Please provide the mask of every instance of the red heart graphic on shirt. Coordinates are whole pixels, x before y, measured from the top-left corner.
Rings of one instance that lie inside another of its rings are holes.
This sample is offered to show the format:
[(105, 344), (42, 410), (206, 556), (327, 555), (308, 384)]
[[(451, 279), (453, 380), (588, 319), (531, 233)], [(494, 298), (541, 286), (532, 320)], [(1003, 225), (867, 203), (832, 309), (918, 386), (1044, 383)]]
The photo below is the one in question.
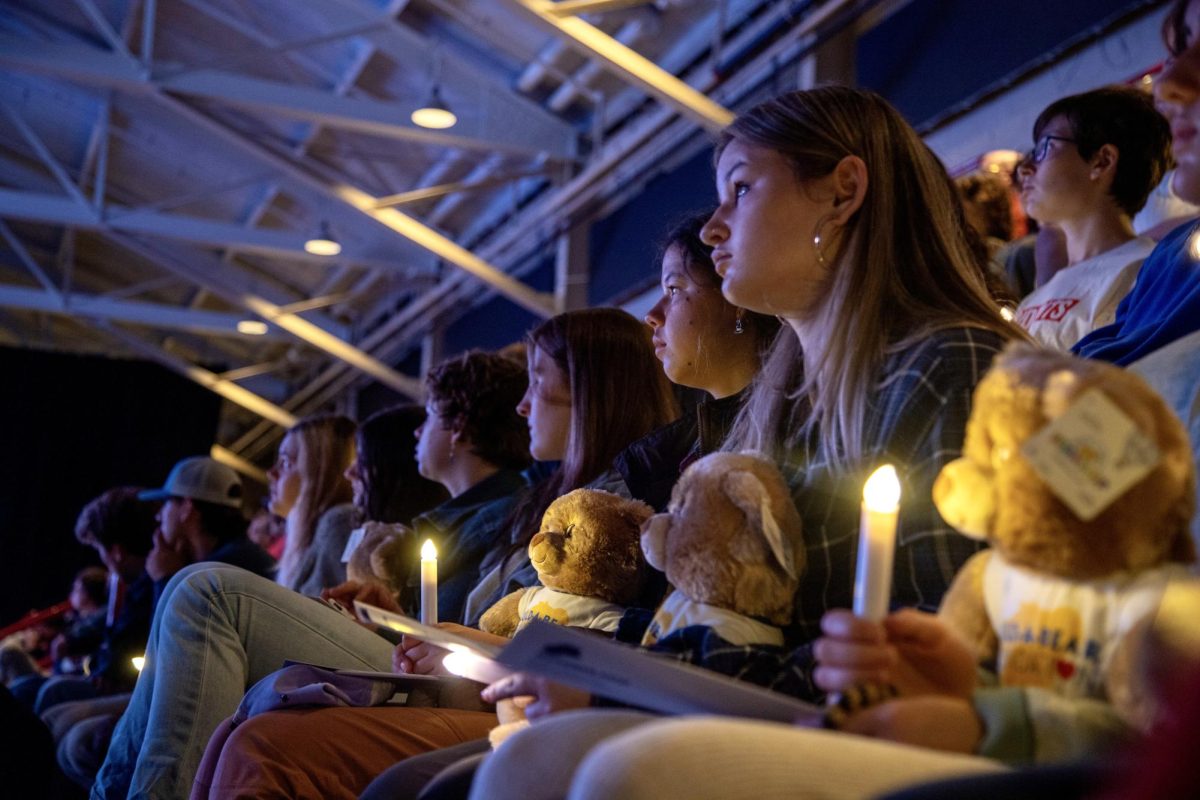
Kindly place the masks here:
[(1075, 671), (1075, 665), (1068, 661), (1061, 661), (1056, 662), (1057, 672), (1062, 679), (1066, 680), (1071, 678)]

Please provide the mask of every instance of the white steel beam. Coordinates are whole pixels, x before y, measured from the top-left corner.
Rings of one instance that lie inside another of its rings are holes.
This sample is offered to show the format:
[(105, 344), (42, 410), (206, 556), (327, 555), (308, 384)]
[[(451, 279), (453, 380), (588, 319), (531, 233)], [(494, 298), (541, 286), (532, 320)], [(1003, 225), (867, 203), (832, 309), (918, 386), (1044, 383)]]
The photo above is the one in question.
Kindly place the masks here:
[(537, 291), (495, 267), (453, 241), (412, 217), (392, 208), (377, 208), (377, 199), (351, 186), (341, 186), (335, 190), (342, 199), (398, 233), (478, 278), (517, 304), (542, 317), (548, 317), (554, 314), (553, 298), (542, 292)]
[[(154, 87), (151, 96), (187, 120), (214, 133), (255, 158), (273, 166), (289, 179), (308, 189), (341, 202), (469, 273), (529, 310), (547, 317), (553, 313), (553, 303), (543, 295), (504, 273), (443, 235), (414, 219), (392, 209), (377, 210), (375, 198), (353, 187), (335, 185), (311, 174), (277, 153)], [(16, 53), (18, 65), (27, 63), (32, 57), (23, 43), (0, 37), (0, 64), (9, 63)], [(53, 73), (56, 68), (52, 61), (39, 56), (33, 59), (44, 69)], [(107, 67), (111, 72), (115, 67), (110, 61)]]
[(228, 449), (218, 444), (214, 444), (210, 449), (210, 457), (234, 469), (243, 475), (252, 479), (263, 485), (268, 483), (267, 473), (259, 467)]
[(34, 257), (20, 240), (4, 222), (0, 220), (0, 236), (5, 240), (21, 262), (43, 287), (49, 295), (61, 301), (61, 292)]
[(253, 337), (237, 332), (237, 324), (247, 316), (219, 312), (185, 309), (167, 305), (76, 294), (67, 298), (37, 289), (0, 284), (0, 307), (66, 316), (110, 320), (159, 329), (177, 329), (205, 335), (236, 337), (244, 340), (257, 339), (276, 342), (291, 340), (277, 331), (269, 331), (266, 335)]
[(222, 297), (227, 301), (245, 308), (303, 341), (321, 350), (370, 376), (398, 392), (415, 399), (423, 398), (423, 388), (418, 380), (400, 373), (325, 329), (293, 313), (288, 313), (282, 306), (266, 299), (250, 287), (236, 287), (213, 277), (213, 271), (224, 268), (219, 259), (205, 257), (203, 265), (193, 259), (186, 261), (156, 248), (151, 248), (124, 235), (108, 233), (109, 237), (123, 246), (145, 256), (168, 270), (186, 278), (211, 293)]
[(75, 184), (62, 166), (37, 134), (28, 124), (20, 113), (6, 104), (0, 103), (0, 111), (10, 118), (21, 134), (35, 151), (38, 157), (68, 194), (78, 203), (87, 206), (87, 201), (80, 189)]
[(225, 380), (214, 373), (181, 359), (138, 337), (110, 324), (97, 321), (95, 325), (123, 343), (134, 351), (173, 370), (230, 401), (283, 428), (293, 427), (298, 420), (293, 414), (231, 381)]
[(61, 196), (0, 188), (0, 217), (99, 231), (111, 231), (178, 240), (208, 247), (228, 247), (244, 253), (270, 258), (328, 264), (341, 262), (408, 275), (414, 272), (412, 268), (398, 263), (355, 254), (351, 252), (335, 257), (313, 255), (302, 249), (306, 236), (300, 233), (243, 227), (239, 224), (212, 221), (196, 217), (139, 210), (135, 208), (109, 205), (109, 213), (102, 216), (89, 207), (79, 205)]
[[(453, 131), (435, 131), (417, 126), (407, 119), (412, 105), (342, 96), (324, 89), (270, 81), (211, 68), (173, 76), (145, 78), (138, 65), (116, 55), (83, 45), (66, 45), (28, 41), (0, 35), (0, 64), (68, 79), (82, 84), (103, 86), (137, 94), (165, 93), (208, 100), (230, 107), (318, 123), (328, 127), (397, 140), (468, 149), (529, 154), (546, 153), (557, 159), (569, 160), (575, 158), (576, 133), (572, 127), (543, 111), (519, 117), (521, 124), (495, 125), (495, 116), (518, 118), (514, 113), (504, 114), (497, 108), (459, 108), (460, 122)], [(481, 91), (483, 106), (495, 105), (494, 92)]]
[(509, 4), (521, 9), (583, 55), (600, 60), (610, 71), (644, 90), (654, 97), (710, 130), (720, 131), (734, 120), (733, 113), (683, 81), (585, 21), (573, 16), (561, 17), (552, 12), (556, 4), (545, 0), (508, 0)]
[(569, 16), (590, 13), (600, 13), (626, 9), (649, 4), (653, 0), (561, 0), (550, 5), (549, 13), (558, 16)]

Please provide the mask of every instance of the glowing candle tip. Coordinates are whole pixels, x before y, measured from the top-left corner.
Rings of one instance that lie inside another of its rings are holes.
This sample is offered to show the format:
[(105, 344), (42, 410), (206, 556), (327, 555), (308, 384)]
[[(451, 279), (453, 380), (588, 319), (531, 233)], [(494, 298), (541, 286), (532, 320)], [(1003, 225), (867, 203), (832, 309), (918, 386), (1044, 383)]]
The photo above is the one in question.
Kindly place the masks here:
[(892, 512), (898, 508), (901, 491), (900, 485), (895, 468), (888, 464), (880, 467), (871, 474), (864, 487), (863, 494), (864, 503), (869, 510), (876, 512)]

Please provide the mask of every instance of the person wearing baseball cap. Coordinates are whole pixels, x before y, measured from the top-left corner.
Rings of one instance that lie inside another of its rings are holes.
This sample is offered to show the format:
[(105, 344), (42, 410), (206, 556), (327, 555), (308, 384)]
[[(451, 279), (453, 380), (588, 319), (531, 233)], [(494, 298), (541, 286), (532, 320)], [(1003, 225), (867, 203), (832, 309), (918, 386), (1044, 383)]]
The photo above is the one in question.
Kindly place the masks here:
[(141, 500), (163, 502), (157, 514), (158, 528), (154, 535), (154, 546), (146, 562), (146, 569), (160, 591), (170, 577), (189, 564), (204, 561), (215, 561), (241, 567), (268, 578), (273, 576), (276, 561), (246, 536), (247, 521), (242, 513), (243, 488), (239, 475), (231, 468), (207, 456), (194, 456), (182, 460), (173, 467), (162, 488), (144, 491), (139, 494)]

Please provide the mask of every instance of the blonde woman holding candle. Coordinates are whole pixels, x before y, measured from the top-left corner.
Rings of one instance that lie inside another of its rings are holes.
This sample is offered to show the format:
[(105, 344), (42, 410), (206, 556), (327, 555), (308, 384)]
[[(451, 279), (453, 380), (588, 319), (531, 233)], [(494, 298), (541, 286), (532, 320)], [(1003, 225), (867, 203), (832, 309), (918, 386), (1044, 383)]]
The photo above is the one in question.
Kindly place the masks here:
[[(960, 453), (974, 387), (1005, 343), (1024, 335), (999, 315), (962, 230), (962, 214), (942, 167), (900, 115), (877, 95), (841, 86), (787, 94), (758, 106), (737, 119), (720, 139), (716, 168), (720, 205), (704, 229), (727, 300), (754, 311), (781, 316), (784, 325), (725, 446), (730, 449), (752, 448), (773, 455), (789, 478), (804, 524), (808, 570), (801, 580), (789, 655), (770, 666), (763, 654), (746, 654), (747, 678), (812, 700), (822, 695), (812, 681), (813, 647), (825, 612), (852, 605), (863, 482), (884, 461), (894, 464), (902, 483), (891, 604), (935, 608), (958, 568), (977, 548), (946, 525), (932, 505), (931, 485), (941, 467)], [(475, 783), (478, 797), (519, 797), (530, 793), (565, 794), (573, 769), (599, 740), (646, 720), (636, 715), (587, 711), (545, 721), (510, 739), (485, 764)], [(743, 731), (729, 737), (714, 721), (703, 753), (722, 751), (721, 764), (740, 779), (760, 763), (741, 744)], [(659, 762), (660, 748), (652, 747), (636, 758), (622, 749), (639, 768), (619, 771), (609, 757), (597, 769), (662, 789), (646, 761)], [(687, 784), (711, 796), (748, 793), (732, 777), (724, 780), (707, 771)], [(544, 681), (526, 680), (493, 687), (488, 699), (542, 692)], [(553, 741), (554, 764), (538, 755)], [(672, 781), (686, 774), (665, 764)]]

